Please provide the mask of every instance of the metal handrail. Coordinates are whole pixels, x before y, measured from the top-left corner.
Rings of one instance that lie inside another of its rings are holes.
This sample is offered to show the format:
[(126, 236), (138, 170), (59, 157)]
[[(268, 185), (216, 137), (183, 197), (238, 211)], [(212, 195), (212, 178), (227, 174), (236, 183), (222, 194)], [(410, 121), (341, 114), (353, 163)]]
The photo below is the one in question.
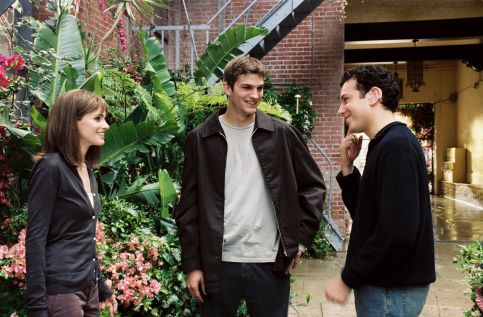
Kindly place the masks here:
[(251, 9), (257, 2), (259, 0), (253, 0), (233, 21), (229, 24), (229, 26), (224, 29), (222, 33), (224, 33), (232, 27), (242, 16), (246, 14), (248, 17), (248, 13)]
[(331, 214), (332, 206), (332, 188), (333, 178), (333, 166), (331, 160), (321, 148), (313, 139), (306, 135), (308, 139), (318, 150), (324, 157), (327, 161), (329, 165), (329, 180), (328, 201), (328, 212), (329, 216)]
[(223, 12), (224, 12), (225, 8), (230, 4), (231, 4), (232, 0), (230, 0), (224, 4), (215, 14), (206, 24), (208, 25), (212, 25), (211, 24), (218, 16), (219, 15)]

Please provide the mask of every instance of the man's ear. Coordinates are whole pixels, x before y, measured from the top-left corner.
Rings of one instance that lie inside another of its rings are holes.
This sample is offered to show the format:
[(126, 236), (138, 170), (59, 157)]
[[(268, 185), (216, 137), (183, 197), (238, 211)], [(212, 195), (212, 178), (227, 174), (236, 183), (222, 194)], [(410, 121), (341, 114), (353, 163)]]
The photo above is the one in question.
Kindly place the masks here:
[(232, 89), (229, 84), (225, 81), (223, 81), (223, 88), (226, 95), (228, 96), (232, 93)]
[(380, 88), (376, 87), (372, 87), (369, 91), (368, 93), (369, 95), (369, 101), (372, 103), (376, 103), (377, 101), (381, 102), (382, 100), (382, 91)]

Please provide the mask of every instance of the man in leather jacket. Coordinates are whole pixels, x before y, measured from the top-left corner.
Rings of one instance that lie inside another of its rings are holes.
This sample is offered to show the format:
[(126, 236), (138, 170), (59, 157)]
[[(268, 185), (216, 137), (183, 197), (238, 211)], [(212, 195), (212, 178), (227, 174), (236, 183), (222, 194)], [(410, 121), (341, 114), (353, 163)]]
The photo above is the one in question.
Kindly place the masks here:
[(235, 316), (241, 299), (245, 300), (251, 317), (288, 316), (289, 273), (298, 264), (302, 251), (310, 244), (318, 229), (322, 215), (326, 189), (320, 169), (311, 156), (301, 134), (287, 123), (269, 116), (257, 109), (262, 98), (265, 71), (259, 60), (249, 57), (241, 57), (231, 61), (225, 68), (223, 85), (228, 101), (228, 106), (211, 115), (206, 121), (191, 131), (186, 139), (184, 170), (182, 192), (176, 215), (182, 250), (182, 266), (187, 275), (187, 287), (190, 294), (201, 302), (201, 316)]

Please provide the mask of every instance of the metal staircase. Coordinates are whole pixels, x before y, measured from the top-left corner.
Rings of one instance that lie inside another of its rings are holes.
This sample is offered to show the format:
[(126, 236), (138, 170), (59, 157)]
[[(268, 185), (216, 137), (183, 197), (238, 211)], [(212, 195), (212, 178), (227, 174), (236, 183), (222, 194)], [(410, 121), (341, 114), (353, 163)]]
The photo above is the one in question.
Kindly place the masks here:
[[(264, 38), (259, 37), (254, 38), (240, 46), (239, 48), (244, 54), (248, 54), (253, 57), (262, 58), (320, 4), (325, 0), (281, 0), (255, 24), (257, 26), (266, 28), (269, 32)], [(194, 63), (198, 58), (198, 54), (195, 43), (195, 32), (205, 32), (206, 43), (210, 42), (210, 33), (223, 33), (237, 24), (243, 23), (247, 25), (252, 9), (260, 1), (252, 0), (224, 29), (219, 29), (215, 27), (216, 22), (221, 20), (220, 26), (225, 24), (224, 17), (225, 12), (230, 6), (233, 0), (228, 0), (215, 14), (206, 24), (195, 25), (191, 24), (189, 14), (186, 8), (185, 0), (182, 0), (187, 22), (188, 21), (187, 25), (179, 25), (163, 26), (159, 25), (142, 28), (151, 31), (157, 31), (161, 36), (161, 44), (164, 45), (165, 32), (175, 32), (175, 46), (176, 48), (175, 65), (176, 70), (180, 68), (181, 42), (180, 32), (189, 30), (190, 38), (191, 69), (194, 69)], [(209, 82), (215, 80), (213, 77)]]
[(324, 1), (322, 0), (282, 0), (267, 13), (256, 25), (257, 26), (266, 28), (269, 32), (264, 38), (254, 38), (239, 47), (246, 54), (254, 57), (261, 58), (264, 56), (289, 33), (319, 5)]
[(0, 4), (0, 15), (1, 15), (16, 1), (14, 0), (2, 0), (2, 2)]
[[(244, 54), (259, 58), (262, 58), (288, 34), (320, 4), (325, 0), (280, 0), (267, 14), (256, 23), (256, 26), (263, 27), (268, 30), (268, 34), (264, 37), (255, 37), (238, 47)], [(179, 26), (157, 26), (149, 29), (158, 31), (161, 35), (161, 43), (164, 43), (165, 32), (170, 31), (175, 31), (176, 59), (176, 68), (179, 69), (180, 63), (180, 31), (189, 31), (191, 43), (191, 69), (193, 69), (195, 59), (198, 59), (198, 53), (196, 49), (194, 32), (205, 32), (206, 36), (206, 43), (208, 43), (210, 38), (209, 33), (214, 31), (214, 20), (221, 19), (224, 26), (224, 13), (233, 0), (228, 0), (206, 24), (200, 25), (192, 25), (186, 7), (185, 0), (182, 0), (188, 24)], [(333, 169), (332, 162), (316, 142), (310, 138), (307, 138), (323, 156), (327, 161), (329, 166), (328, 177), (329, 181), (328, 188), (327, 204), (324, 208), (324, 220), (329, 225), (325, 227), (324, 234), (333, 247), (338, 251), (342, 251), (343, 247), (343, 237), (336, 222), (331, 217), (332, 206), (333, 176)], [(243, 20), (247, 26), (251, 9), (257, 4), (258, 0), (252, 0), (239, 15), (220, 32), (220, 29), (215, 32), (222, 34)], [(208, 79), (208, 83), (215, 83), (218, 79), (215, 75)], [(218, 38), (213, 41), (216, 42)]]

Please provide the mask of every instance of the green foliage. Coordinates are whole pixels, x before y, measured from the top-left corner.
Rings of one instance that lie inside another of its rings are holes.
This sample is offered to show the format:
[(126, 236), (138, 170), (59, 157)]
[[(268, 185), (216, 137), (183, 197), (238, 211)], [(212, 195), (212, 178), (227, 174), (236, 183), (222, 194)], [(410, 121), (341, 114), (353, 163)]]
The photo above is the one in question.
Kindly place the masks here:
[(143, 47), (145, 59), (145, 74), (144, 81), (149, 86), (148, 90), (155, 92), (165, 92), (169, 97), (176, 98), (176, 93), (175, 86), (167, 67), (167, 61), (160, 43), (155, 37), (148, 37), (146, 31), (140, 31), (139, 34), (141, 43)]
[(4, 279), (0, 277), (0, 290), (1, 288), (0, 297), (0, 316), (10, 316), (14, 313), (16, 313), (18, 317), (27, 317), (26, 313), (24, 309), (24, 303), (25, 289), (16, 285), (12, 284), (10, 280)]
[(64, 7), (54, 19), (46, 23), (39, 23), (38, 31), (34, 43), (34, 49), (31, 53), (31, 68), (29, 82), (32, 92), (49, 107), (53, 105), (61, 90), (65, 90), (65, 86), (69, 85), (71, 89), (79, 86), (85, 81), (85, 61), (83, 55), (84, 51), (80, 34), (78, 27), (76, 18), (68, 13), (68, 9)]
[(330, 225), (323, 221), (322, 221), (321, 225), (318, 231), (315, 236), (311, 246), (307, 250), (306, 254), (314, 258), (319, 258), (321, 259), (333, 255), (335, 251), (332, 246), (329, 242), (325, 237), (324, 233), (326, 228)]
[(137, 230), (144, 228), (153, 228), (155, 224), (153, 222), (144, 211), (140, 209), (137, 205), (116, 197), (109, 199), (101, 195), (101, 203), (102, 209), (99, 220), (104, 224), (105, 232), (111, 236), (111, 237), (124, 238), (128, 237)]
[(483, 298), (482, 294), (483, 280), (483, 241), (476, 241), (469, 245), (465, 246), (461, 246), (458, 256), (454, 259), (454, 263), (458, 264), (460, 270), (466, 273), (465, 279), (470, 289), (466, 293), (470, 297), (474, 304), (472, 308), (463, 315), (466, 317), (472, 317), (481, 316), (483, 313)]
[(258, 27), (250, 27), (246, 28), (245, 24), (241, 24), (236, 27), (229, 29), (218, 37), (218, 41), (209, 43), (204, 54), (199, 59), (196, 63), (196, 69), (194, 73), (195, 82), (199, 85), (203, 85), (203, 78), (208, 80), (211, 76), (215, 76), (220, 80), (223, 76), (223, 70), (227, 63), (232, 59), (243, 54), (243, 53), (238, 47), (242, 44), (251, 39), (258, 36), (263, 36), (269, 33), (266, 29)]
[[(279, 101), (283, 109), (287, 110), (290, 114), (292, 118), (291, 124), (301, 132), (302, 134), (310, 136), (310, 134), (313, 128), (313, 122), (315, 118), (316, 114), (313, 109), (311, 99), (312, 95), (310, 87), (293, 85), (281, 94)], [(300, 95), (298, 109), (298, 114), (297, 111), (297, 100), (296, 95)]]

